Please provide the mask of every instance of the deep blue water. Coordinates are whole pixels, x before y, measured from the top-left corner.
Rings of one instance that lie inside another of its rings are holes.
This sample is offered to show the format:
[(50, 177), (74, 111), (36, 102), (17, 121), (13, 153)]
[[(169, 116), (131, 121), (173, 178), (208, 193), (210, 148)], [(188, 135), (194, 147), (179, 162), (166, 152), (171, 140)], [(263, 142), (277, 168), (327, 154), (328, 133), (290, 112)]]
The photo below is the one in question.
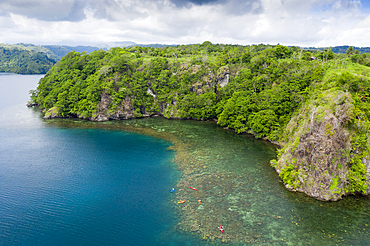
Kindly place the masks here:
[(38, 110), (25, 107), (28, 97), (28, 90), (36, 88), (40, 75), (22, 75), (0, 74), (0, 148), (0, 245), (179, 245), (192, 242), (188, 238), (180, 233), (176, 234), (173, 229), (178, 220), (175, 214), (170, 189), (176, 185), (179, 175), (171, 160), (174, 156), (174, 152), (167, 149), (171, 143), (156, 138), (117, 130), (65, 128), (49, 126), (41, 119)]

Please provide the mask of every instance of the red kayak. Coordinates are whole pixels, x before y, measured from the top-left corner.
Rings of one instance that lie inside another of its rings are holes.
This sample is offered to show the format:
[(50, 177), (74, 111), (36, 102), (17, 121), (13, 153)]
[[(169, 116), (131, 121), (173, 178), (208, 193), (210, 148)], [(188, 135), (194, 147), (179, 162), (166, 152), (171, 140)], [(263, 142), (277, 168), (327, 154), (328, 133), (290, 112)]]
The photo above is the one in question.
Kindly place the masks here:
[(195, 188), (193, 187), (189, 187), (192, 189), (196, 191), (199, 191)]
[(223, 227), (222, 227), (220, 224), (218, 228), (219, 228), (222, 234), (224, 231)]

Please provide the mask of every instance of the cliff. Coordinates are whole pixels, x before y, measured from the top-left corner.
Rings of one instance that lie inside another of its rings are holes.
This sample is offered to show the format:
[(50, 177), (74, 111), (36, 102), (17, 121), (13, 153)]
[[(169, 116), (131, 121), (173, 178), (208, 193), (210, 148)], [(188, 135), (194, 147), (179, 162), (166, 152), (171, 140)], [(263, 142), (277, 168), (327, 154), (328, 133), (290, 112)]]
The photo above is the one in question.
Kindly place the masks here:
[[(367, 71), (349, 73), (350, 69), (344, 72), (339, 70), (334, 76), (333, 71), (328, 72), (327, 79), (318, 85), (318, 89), (312, 94), (312, 99), (306, 102), (299, 110), (296, 116), (292, 117), (285, 130), (285, 138), (282, 142), (283, 147), (279, 152), (278, 159), (271, 162), (288, 189), (303, 192), (318, 199), (328, 201), (336, 201), (349, 194), (369, 194), (370, 166), (368, 151), (370, 146), (367, 134), (369, 130), (368, 123), (362, 118), (365, 114), (361, 110), (365, 104), (363, 96), (359, 101), (358, 95), (363, 90), (367, 90), (368, 77), (364, 75)], [(342, 81), (346, 85), (338, 87)]]

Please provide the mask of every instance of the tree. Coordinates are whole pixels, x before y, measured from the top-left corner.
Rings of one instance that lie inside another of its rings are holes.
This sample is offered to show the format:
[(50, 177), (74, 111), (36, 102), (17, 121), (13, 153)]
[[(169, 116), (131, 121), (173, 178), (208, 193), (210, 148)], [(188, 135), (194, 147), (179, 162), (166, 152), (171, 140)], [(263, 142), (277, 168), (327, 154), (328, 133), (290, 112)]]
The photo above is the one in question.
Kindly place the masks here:
[(352, 46), (351, 46), (347, 49), (346, 54), (347, 56), (351, 56), (352, 55), (354, 51), (354, 47)]

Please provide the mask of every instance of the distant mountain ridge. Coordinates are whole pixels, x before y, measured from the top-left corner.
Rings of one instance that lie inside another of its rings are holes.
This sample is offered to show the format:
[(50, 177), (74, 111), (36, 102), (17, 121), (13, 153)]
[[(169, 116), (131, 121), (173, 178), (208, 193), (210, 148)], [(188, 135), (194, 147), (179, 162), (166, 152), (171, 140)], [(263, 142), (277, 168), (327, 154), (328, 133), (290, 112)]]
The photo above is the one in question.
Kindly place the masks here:
[(37, 52), (41, 52), (47, 54), (49, 58), (51, 58), (55, 60), (59, 60), (63, 57), (68, 53), (72, 51), (90, 53), (96, 50), (107, 50), (113, 47), (131, 47), (135, 46), (146, 47), (150, 47), (159, 48), (169, 46), (178, 46), (174, 44), (172, 45), (161, 44), (155, 43), (157, 44), (138, 44), (134, 42), (130, 41), (124, 41), (120, 42), (116, 42), (100, 45), (95, 46), (81, 45), (76, 46), (60, 45), (38, 45), (32, 44), (20, 43), (13, 45), (6, 44), (4, 45), (0, 44), (0, 46), (12, 47), (13, 46), (17, 47), (21, 49), (32, 50)]
[(36, 46), (27, 48), (21, 45), (0, 45), (0, 72), (7, 72), (21, 74), (43, 74), (47, 72), (56, 62), (56, 55), (49, 50), (45, 48)]
[[(321, 51), (325, 49), (331, 49), (334, 53), (341, 54), (345, 54), (348, 49), (350, 46), (348, 45), (343, 45), (343, 46), (325, 47), (303, 47), (304, 49), (311, 50), (319, 50)], [(355, 50), (359, 50), (361, 54), (366, 53), (370, 53), (370, 47), (360, 47), (352, 46), (354, 49)]]
[(153, 44), (137, 44), (131, 41), (125, 41), (121, 42), (108, 43), (100, 46), (88, 46), (80, 45), (76, 46), (58, 45), (38, 45), (25, 43), (11, 44), (0, 44), (0, 72), (6, 72), (22, 74), (41, 74), (45, 73), (58, 61), (68, 53), (74, 51), (81, 53), (83, 52), (90, 53), (97, 50), (107, 50), (112, 47), (130, 47), (134, 46), (159, 48), (169, 46), (174, 46), (176, 45)]
[(40, 47), (43, 47), (49, 50), (55, 54), (58, 58), (58, 61), (68, 53), (72, 51), (80, 52), (85, 52), (90, 53), (96, 50), (102, 49), (100, 47), (94, 46), (74, 46), (56, 45), (44, 45)]

